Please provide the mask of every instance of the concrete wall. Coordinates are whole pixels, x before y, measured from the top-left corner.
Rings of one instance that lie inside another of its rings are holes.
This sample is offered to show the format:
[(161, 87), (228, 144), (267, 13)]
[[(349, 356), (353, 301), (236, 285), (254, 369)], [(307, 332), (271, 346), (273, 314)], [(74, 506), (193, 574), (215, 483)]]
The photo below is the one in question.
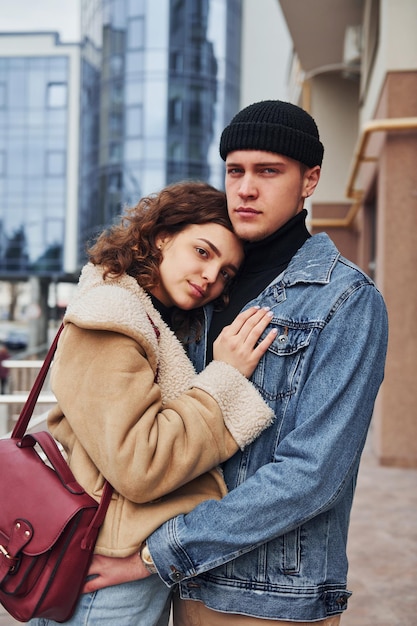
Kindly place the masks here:
[[(385, 380), (382, 387), (375, 422), (373, 443), (382, 464), (417, 467), (417, 386), (416, 382), (417, 360), (417, 282), (416, 278), (417, 258), (417, 130), (413, 132), (401, 131), (387, 135), (380, 155), (377, 182), (378, 214), (376, 236), (377, 257), (376, 270), (376, 279), (387, 303), (390, 327), (388, 355)], [(377, 117), (402, 117), (417, 116), (417, 78), (415, 72), (396, 72), (387, 75), (377, 111)]]

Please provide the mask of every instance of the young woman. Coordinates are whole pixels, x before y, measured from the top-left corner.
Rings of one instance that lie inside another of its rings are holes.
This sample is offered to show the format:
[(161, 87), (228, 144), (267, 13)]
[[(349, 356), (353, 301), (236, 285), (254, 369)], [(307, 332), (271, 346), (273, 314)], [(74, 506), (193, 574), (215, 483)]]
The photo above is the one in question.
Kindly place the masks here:
[[(96, 554), (121, 558), (138, 552), (144, 539), (163, 522), (181, 512), (187, 512), (204, 499), (221, 498), (227, 490), (217, 465), (251, 442), (271, 421), (273, 414), (247, 379), (275, 336), (270, 332), (257, 344), (270, 320), (269, 310), (251, 309), (240, 315), (216, 342), (213, 362), (197, 376), (179, 339), (198, 333), (201, 307), (211, 301), (218, 305), (227, 301), (227, 291), (243, 259), (242, 245), (233, 232), (227, 213), (225, 194), (203, 183), (176, 183), (156, 195), (143, 199), (116, 224), (103, 233), (89, 251), (89, 262), (83, 269), (76, 294), (67, 311), (52, 370), (52, 388), (58, 400), (47, 421), (51, 432), (62, 444), (76, 478), (93, 497), (100, 498), (105, 478), (111, 483), (115, 491), (96, 545)], [(169, 590), (156, 575), (143, 580), (107, 587), (91, 594), (83, 594), (69, 624), (87, 626), (167, 625), (169, 612)], [(54, 624), (51, 620), (34, 619), (32, 625)]]

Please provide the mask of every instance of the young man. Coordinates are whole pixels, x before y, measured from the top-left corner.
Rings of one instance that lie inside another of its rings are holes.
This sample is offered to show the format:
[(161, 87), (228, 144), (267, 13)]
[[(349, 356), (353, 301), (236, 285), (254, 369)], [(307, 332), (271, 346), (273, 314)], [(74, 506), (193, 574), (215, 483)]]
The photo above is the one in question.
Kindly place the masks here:
[(359, 463), (383, 373), (387, 342), (387, 317), (383, 298), (369, 278), (341, 255), (325, 233), (310, 237), (305, 225), (304, 199), (313, 193), (319, 180), (323, 151), (316, 124), (309, 114), (293, 104), (277, 101), (264, 101), (248, 106), (236, 115), (222, 133), (219, 152), (226, 163), (226, 190), (230, 216), (237, 234), (247, 242), (245, 263), (231, 295), (230, 307), (213, 316), (207, 340), (192, 345), (192, 357), (198, 369), (204, 367), (205, 355), (223, 326), (230, 324), (237, 312), (252, 305), (269, 306), (274, 314), (271, 324), (278, 329), (276, 340), (260, 362), (251, 379), (275, 412), (275, 421), (253, 444), (224, 464), (223, 471), (230, 493), (221, 501), (206, 501), (188, 514), (170, 520), (150, 536), (141, 554), (150, 571), (157, 571), (168, 586), (178, 585), (175, 623), (181, 626), (271, 625), (296, 623), (337, 624), (348, 602), (346, 548), (349, 519)]

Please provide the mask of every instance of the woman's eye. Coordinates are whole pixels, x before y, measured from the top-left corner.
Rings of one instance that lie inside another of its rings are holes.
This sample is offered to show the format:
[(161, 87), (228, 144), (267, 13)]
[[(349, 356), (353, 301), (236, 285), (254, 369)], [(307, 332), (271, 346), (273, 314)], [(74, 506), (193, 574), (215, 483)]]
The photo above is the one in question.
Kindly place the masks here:
[(230, 281), (232, 277), (228, 271), (227, 270), (223, 270), (222, 269), (221, 274), (223, 278), (226, 282)]
[(197, 253), (201, 256), (207, 257), (208, 256), (207, 252), (204, 248), (198, 247), (196, 247), (196, 249)]

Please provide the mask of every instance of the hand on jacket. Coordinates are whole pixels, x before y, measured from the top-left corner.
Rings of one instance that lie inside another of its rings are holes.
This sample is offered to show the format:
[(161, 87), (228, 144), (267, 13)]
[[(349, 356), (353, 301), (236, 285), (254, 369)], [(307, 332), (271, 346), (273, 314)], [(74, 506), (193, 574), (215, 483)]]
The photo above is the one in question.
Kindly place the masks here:
[(105, 587), (119, 584), (145, 578), (151, 575), (143, 563), (138, 553), (134, 553), (133, 555), (123, 558), (110, 557), (101, 555), (94, 555), (88, 572), (87, 577), (82, 593), (91, 593)]
[(214, 360), (223, 361), (233, 366), (245, 377), (249, 378), (255, 369), (260, 359), (265, 353), (276, 337), (276, 329), (271, 330), (263, 340), (257, 345), (257, 342), (269, 324), (273, 316), (272, 312), (267, 308), (261, 308), (253, 307), (237, 315), (231, 325), (224, 327), (222, 331), (216, 340), (213, 345), (213, 354)]

